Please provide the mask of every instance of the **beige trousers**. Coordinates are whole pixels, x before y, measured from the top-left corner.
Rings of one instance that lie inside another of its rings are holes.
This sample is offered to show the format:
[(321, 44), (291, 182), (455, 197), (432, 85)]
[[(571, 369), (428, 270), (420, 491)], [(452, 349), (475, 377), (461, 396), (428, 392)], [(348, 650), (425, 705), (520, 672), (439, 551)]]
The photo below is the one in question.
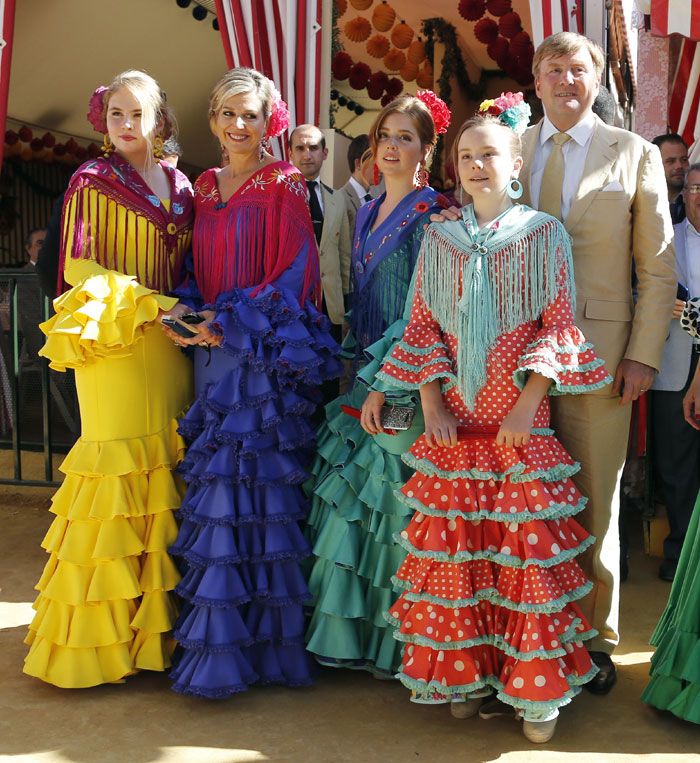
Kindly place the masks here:
[(589, 395), (552, 397), (552, 425), (558, 438), (573, 458), (580, 463), (581, 469), (572, 479), (588, 501), (586, 508), (576, 518), (597, 540), (578, 559), (585, 574), (594, 583), (591, 592), (579, 603), (584, 613), (599, 635), (588, 643), (588, 649), (611, 654), (619, 641), (619, 611), (620, 555), (619, 541), (620, 479), (626, 456), (631, 412), (631, 405), (620, 406), (620, 398)]

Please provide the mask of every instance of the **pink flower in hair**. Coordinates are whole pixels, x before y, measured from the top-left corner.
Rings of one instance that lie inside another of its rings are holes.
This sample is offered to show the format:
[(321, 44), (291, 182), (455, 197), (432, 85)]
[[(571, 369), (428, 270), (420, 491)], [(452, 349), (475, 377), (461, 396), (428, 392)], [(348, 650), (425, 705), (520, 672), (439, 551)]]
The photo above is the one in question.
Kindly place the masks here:
[(446, 133), (451, 121), (451, 114), (449, 109), (445, 102), (441, 99), (431, 90), (418, 90), (416, 97), (423, 102), (430, 111), (435, 127), (437, 134), (441, 134)]
[(87, 115), (87, 119), (96, 131), (100, 133), (107, 133), (107, 126), (104, 114), (104, 96), (108, 89), (106, 86), (97, 86), (89, 101), (89, 109)]
[(274, 90), (271, 111), (265, 136), (265, 138), (276, 138), (289, 128), (290, 120), (290, 114), (287, 105), (278, 92)]

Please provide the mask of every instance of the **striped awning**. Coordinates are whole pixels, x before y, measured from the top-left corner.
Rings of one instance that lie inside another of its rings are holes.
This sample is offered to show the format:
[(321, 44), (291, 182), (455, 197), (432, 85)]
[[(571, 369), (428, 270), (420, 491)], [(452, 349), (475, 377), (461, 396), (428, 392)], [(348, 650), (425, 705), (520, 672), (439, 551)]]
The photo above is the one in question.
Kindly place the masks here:
[(669, 114), (668, 118), (671, 131), (680, 134), (689, 147), (700, 135), (700, 120), (698, 119), (700, 107), (700, 47), (697, 42), (685, 38), (682, 44), (669, 102)]
[[(15, 5), (15, 0), (0, 0), (0, 132), (4, 137), (7, 114), (7, 110), (12, 52), (12, 45), (14, 29)], [(0, 143), (0, 168), (2, 165), (4, 146), (4, 139)]]
[(547, 37), (557, 32), (566, 31), (577, 32), (583, 34), (583, 23), (582, 4), (581, 0), (529, 0), (532, 29), (532, 40), (535, 48)]
[[(289, 109), (291, 126), (307, 123), (319, 125), (322, 0), (216, 0), (216, 9), (228, 67), (246, 66), (254, 68), (269, 77), (278, 88)], [(278, 156), (284, 155), (287, 149), (283, 142), (275, 152)]]
[(651, 0), (649, 9), (651, 22), (651, 31), (653, 35), (664, 36), (676, 33), (695, 41), (700, 41), (700, 0)]

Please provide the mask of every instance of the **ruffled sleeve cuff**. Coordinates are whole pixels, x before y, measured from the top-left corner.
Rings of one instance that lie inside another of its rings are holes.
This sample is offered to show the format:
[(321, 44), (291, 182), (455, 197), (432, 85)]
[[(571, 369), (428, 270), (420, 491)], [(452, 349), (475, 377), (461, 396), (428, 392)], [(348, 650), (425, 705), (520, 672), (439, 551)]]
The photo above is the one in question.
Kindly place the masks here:
[(410, 325), (403, 339), (396, 343), (390, 355), (384, 363), (376, 378), (381, 381), (396, 388), (409, 389), (417, 389), (421, 386), (438, 379), (444, 392), (456, 383), (452, 362), (449, 358), (447, 348), (443, 342), (435, 341), (431, 344), (420, 345), (411, 341), (411, 329)]
[(383, 393), (388, 398), (396, 398), (405, 396), (405, 389), (398, 389), (394, 383), (378, 377), (383, 365), (388, 359), (397, 343), (403, 336), (408, 321), (404, 319), (399, 319), (389, 326), (382, 337), (363, 351), (368, 363), (357, 373), (356, 378), (371, 390)]
[(221, 349), (229, 354), (249, 361), (253, 366), (262, 371), (273, 372), (289, 377), (290, 382), (319, 385), (326, 380), (339, 377), (344, 370), (338, 356), (340, 348), (330, 335), (330, 321), (309, 301), (301, 306), (292, 292), (269, 285), (252, 296), (253, 289), (238, 289), (221, 294), (214, 305), (207, 305), (204, 309), (214, 309), (216, 314), (211, 326), (212, 332), (222, 336)]
[(612, 378), (604, 366), (604, 361), (597, 356), (579, 329), (573, 326), (565, 329), (554, 327), (540, 333), (535, 341), (528, 346), (513, 375), (514, 382), (518, 388), (522, 389), (527, 381), (528, 373), (535, 372), (552, 380), (553, 384), (549, 388), (549, 395), (578, 394), (591, 392), (601, 388), (612, 382)]
[(135, 342), (141, 338), (146, 327), (156, 319), (160, 310), (169, 311), (178, 300), (160, 294), (141, 285), (131, 276), (101, 269), (99, 273), (87, 277), (53, 302), (57, 314), (39, 326), (48, 339), (39, 354), (49, 359), (51, 368), (61, 371), (71, 368), (78, 368), (96, 358), (127, 356)]

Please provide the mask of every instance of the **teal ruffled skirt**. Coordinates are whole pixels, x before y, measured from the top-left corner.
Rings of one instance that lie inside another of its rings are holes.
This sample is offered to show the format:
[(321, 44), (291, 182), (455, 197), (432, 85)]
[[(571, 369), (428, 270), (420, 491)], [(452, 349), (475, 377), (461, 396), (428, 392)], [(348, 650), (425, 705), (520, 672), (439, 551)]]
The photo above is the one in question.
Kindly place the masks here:
[[(313, 564), (309, 577), (309, 588), (313, 597), (313, 610), (307, 633), (307, 648), (321, 664), (367, 670), (380, 676), (393, 677), (401, 663), (402, 644), (393, 638), (392, 628), (384, 616), (399, 596), (391, 581), (407, 552), (393, 540), (408, 524), (413, 513), (395, 494), (414, 472), (400, 460), (425, 427), (419, 406), (410, 430), (394, 435), (368, 435), (361, 427), (359, 421), (341, 410), (342, 404), (361, 409), (368, 390), (362, 379), (370, 381), (394, 339), (390, 333), (366, 352), (374, 356), (350, 392), (326, 405), (326, 419), (318, 433), (317, 456), (312, 468), (312, 479), (306, 484), (313, 500), (306, 533), (313, 550)], [(405, 396), (396, 403), (410, 406), (416, 402)]]
[(693, 513), (666, 608), (651, 638), (651, 644), (657, 647), (651, 662), (650, 681), (642, 695), (643, 701), (662, 710), (666, 710), (683, 719), (700, 725), (700, 498), (699, 494)]

